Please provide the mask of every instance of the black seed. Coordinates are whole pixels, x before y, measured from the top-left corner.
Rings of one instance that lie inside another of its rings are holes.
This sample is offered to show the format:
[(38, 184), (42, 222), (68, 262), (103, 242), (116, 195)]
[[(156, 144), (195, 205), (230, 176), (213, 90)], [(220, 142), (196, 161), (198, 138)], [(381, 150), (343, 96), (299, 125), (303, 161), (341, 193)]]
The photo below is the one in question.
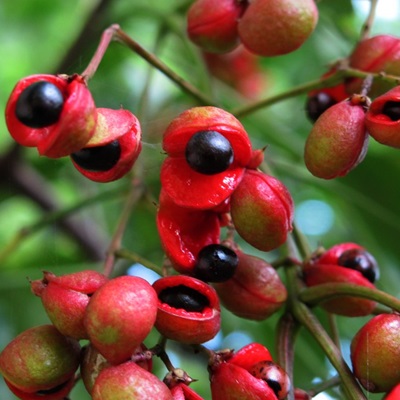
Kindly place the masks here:
[(279, 399), (281, 398), (280, 395), (281, 390), (282, 392), (282, 387), (278, 381), (270, 379), (266, 379), (265, 381), (266, 381), (268, 385), (274, 392), (278, 398)]
[(232, 250), (225, 246), (217, 244), (212, 244), (204, 247), (199, 253), (197, 261), (194, 270), (194, 276), (199, 279), (208, 282), (222, 282), (231, 279), (235, 272), (239, 261), (236, 253)]
[(121, 153), (121, 149), (120, 144), (118, 140), (114, 140), (114, 141), (102, 146), (84, 148), (76, 152), (71, 154), (71, 157), (76, 164), (82, 168), (89, 171), (108, 171), (116, 165), (120, 158)]
[(186, 286), (182, 285), (177, 285), (179, 286), (169, 287), (161, 291), (158, 297), (163, 302), (175, 308), (179, 309), (183, 309), (189, 312), (202, 312), (209, 304), (208, 298), (196, 290)]
[(396, 121), (400, 119), (400, 102), (393, 101), (390, 101), (386, 102), (381, 113), (389, 117), (392, 121)]
[(375, 259), (371, 254), (364, 250), (360, 249), (351, 249), (342, 253), (338, 260), (338, 265), (342, 266), (359, 271), (362, 275), (372, 283), (374, 283), (379, 277), (379, 268), (377, 263)]
[(306, 108), (306, 112), (309, 119), (314, 122), (318, 119), (321, 114), (329, 108), (337, 103), (331, 96), (323, 92), (319, 92), (312, 96), (307, 99)]
[(18, 120), (25, 125), (32, 128), (41, 128), (49, 126), (57, 122), (61, 113), (64, 103), (64, 99), (62, 94), (58, 87), (51, 83), (46, 81), (37, 81), (23, 90), (18, 99), (16, 104), (15, 113)]
[(233, 150), (228, 139), (216, 131), (200, 131), (193, 135), (187, 144), (185, 153), (186, 159), (191, 168), (196, 171), (203, 174), (210, 175), (216, 174), (225, 171), (230, 166), (233, 161)]

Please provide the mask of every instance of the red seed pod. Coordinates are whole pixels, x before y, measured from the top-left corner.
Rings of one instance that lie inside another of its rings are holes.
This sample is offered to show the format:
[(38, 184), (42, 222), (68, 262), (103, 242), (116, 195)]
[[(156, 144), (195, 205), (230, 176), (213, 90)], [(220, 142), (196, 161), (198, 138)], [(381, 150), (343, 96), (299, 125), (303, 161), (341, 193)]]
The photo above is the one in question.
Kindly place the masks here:
[(243, 177), (244, 169), (250, 161), (252, 152), (249, 137), (240, 122), (231, 114), (221, 109), (214, 107), (196, 107), (185, 111), (172, 121), (165, 131), (163, 139), (163, 148), (168, 155), (162, 166), (160, 179), (163, 188), (175, 203), (182, 207), (201, 209), (211, 209), (223, 203), (233, 192)]
[(382, 144), (396, 148), (400, 148), (400, 86), (397, 86), (381, 96), (376, 98), (371, 104), (366, 115), (365, 124), (370, 135), (377, 141)]
[(62, 334), (78, 339), (87, 339), (88, 337), (83, 322), (84, 313), (91, 295), (108, 280), (104, 275), (96, 271), (87, 270), (62, 276), (57, 276), (50, 272), (44, 272), (42, 280), (36, 280), (31, 282), (31, 289), (33, 293), (41, 298), (45, 310), (51, 321)]
[(300, 47), (308, 38), (314, 30), (318, 20), (318, 10), (313, 0), (253, 0), (248, 6), (238, 24), (238, 29), (240, 40), (247, 49), (256, 54), (269, 57), (286, 54), (294, 51)]
[[(287, 291), (275, 269), (263, 259), (250, 255), (244, 253), (240, 251), (236, 251), (239, 261), (235, 274), (230, 280), (220, 283), (215, 283), (214, 286), (217, 292), (221, 302), (227, 309), (239, 317), (254, 320), (262, 320), (267, 318), (275, 312), (285, 303), (287, 296)], [(231, 295), (235, 292), (235, 296)]]
[(220, 225), (219, 214), (210, 210), (196, 210), (185, 208), (178, 206), (171, 200), (162, 188), (160, 195), (160, 201), (157, 216), (157, 226), (163, 248), (175, 269), (180, 273), (191, 274), (195, 266), (197, 257), (202, 248), (207, 245), (219, 243), (220, 229)]
[(9, 386), (24, 393), (35, 393), (43, 391), (50, 391), (62, 386), (70, 386), (70, 381), (79, 365), (80, 346), (78, 342), (61, 334), (53, 325), (42, 325), (26, 330), (20, 334), (6, 346), (0, 355), (0, 371)]
[(117, 110), (102, 108), (98, 108), (98, 121), (95, 132), (92, 138), (84, 147), (71, 154), (71, 159), (76, 169), (83, 175), (89, 179), (96, 182), (107, 182), (114, 181), (121, 178), (129, 172), (133, 166), (141, 151), (141, 129), (139, 121), (130, 111), (121, 109)]
[(218, 297), (214, 289), (207, 284), (197, 279), (188, 276), (180, 275), (176, 275), (158, 279), (153, 285), (158, 297), (158, 311), (155, 326), (158, 331), (167, 338), (188, 344), (200, 344), (212, 339), (218, 332), (220, 328), (220, 309)]
[(97, 117), (97, 111), (92, 97), (82, 76), (48, 75), (43, 74), (29, 76), (19, 81), (11, 94), (5, 110), (6, 123), (10, 133), (14, 140), (23, 146), (32, 147), (37, 146), (40, 155), (44, 155), (53, 158), (57, 158), (65, 156), (84, 147), (94, 133)]
[(345, 100), (330, 107), (317, 119), (306, 141), (304, 155), (305, 163), (308, 169), (314, 176), (325, 179), (331, 179), (345, 175), (358, 165), (364, 158), (366, 154), (368, 142), (368, 136), (365, 124), (365, 119), (366, 107), (370, 101), (364, 96), (358, 95), (354, 95), (349, 99)]
[[(111, 366), (111, 364), (90, 344), (83, 348), (81, 359), (80, 368), (81, 377), (87, 391), (91, 395), (93, 388), (94, 384), (100, 372), (105, 368)], [(133, 358), (137, 365), (146, 370), (150, 372), (152, 371), (152, 358), (144, 358), (139, 361), (135, 361), (139, 356), (147, 351), (146, 345), (142, 344), (135, 349), (133, 354)]]
[[(353, 243), (344, 243), (332, 247), (323, 254), (312, 259), (304, 265), (304, 280), (308, 286), (312, 286), (334, 282), (350, 283), (371, 288), (376, 288), (372, 282), (379, 276), (379, 270), (375, 260), (363, 247)], [(330, 312), (341, 315), (350, 316), (361, 316), (370, 314), (376, 306), (376, 302), (358, 297), (342, 296), (324, 302), (320, 305)]]
[(171, 389), (171, 393), (173, 398), (173, 400), (205, 400), (186, 384), (180, 383)]
[(243, 178), (231, 197), (231, 214), (234, 226), (240, 236), (250, 244), (256, 248), (263, 251), (270, 251), (282, 245), (286, 240), (288, 232), (292, 230), (293, 214), (293, 201), (291, 196), (287, 189), (280, 181), (273, 177), (255, 170), (246, 170)]
[(386, 395), (383, 400), (398, 400), (400, 397), (400, 383), (399, 383), (388, 393)]
[(213, 0), (197, 0), (190, 7), (187, 14), (187, 33), (192, 42), (208, 52), (217, 53), (224, 53), (232, 50), (239, 45), (239, 39), (237, 29), (238, 20), (244, 9), (245, 4), (234, 0), (221, 0), (217, 2)]
[(109, 281), (96, 291), (90, 300), (85, 312), (84, 324), (90, 340), (94, 347), (112, 364), (116, 364), (129, 360), (136, 348), (140, 345), (150, 332), (155, 322), (157, 311), (157, 295), (149, 283), (142, 278), (131, 276), (120, 276)]
[(364, 388), (370, 392), (386, 392), (392, 390), (400, 381), (400, 316), (397, 314), (381, 314), (374, 317), (361, 328), (354, 337), (351, 344), (351, 358), (354, 374), (360, 382)]
[(22, 400), (64, 400), (68, 395), (74, 386), (75, 384), (75, 376), (72, 376), (69, 380), (62, 384), (54, 388), (47, 390), (41, 390), (37, 392), (31, 393), (27, 393), (17, 388), (5, 379), (4, 380), (11, 392), (18, 398)]
[[(362, 40), (356, 47), (350, 56), (349, 61), (350, 67), (367, 72), (392, 74), (397, 76), (400, 66), (400, 38), (384, 34), (375, 36)], [(373, 82), (368, 96), (375, 97), (381, 95), (393, 87), (393, 83), (377, 79)], [(352, 78), (348, 78), (345, 83), (347, 93), (351, 94), (360, 92), (362, 85), (362, 79)]]
[(262, 69), (259, 62), (259, 57), (248, 51), (244, 46), (240, 46), (227, 54), (219, 54), (203, 52), (203, 57), (209, 72), (214, 77), (236, 90), (245, 97), (251, 99), (256, 99), (267, 89), (268, 85), (266, 74)]
[(185, 371), (179, 368), (175, 368), (166, 375), (163, 381), (170, 389), (174, 400), (204, 400), (195, 391), (188, 386), (194, 381)]
[(132, 399), (143, 400), (174, 400), (168, 387), (154, 375), (139, 366), (133, 362), (129, 361), (122, 364), (105, 368), (100, 373), (94, 384), (92, 394), (92, 400), (99, 400)]
[(256, 343), (251, 343), (238, 351), (225, 361), (218, 362), (210, 366), (211, 376), (210, 380), (211, 384), (212, 400), (234, 400), (239, 398), (242, 400), (277, 400), (278, 398), (273, 390), (265, 380), (253, 376), (250, 371), (254, 365), (261, 362), (272, 361), (272, 358), (268, 350), (260, 344)]

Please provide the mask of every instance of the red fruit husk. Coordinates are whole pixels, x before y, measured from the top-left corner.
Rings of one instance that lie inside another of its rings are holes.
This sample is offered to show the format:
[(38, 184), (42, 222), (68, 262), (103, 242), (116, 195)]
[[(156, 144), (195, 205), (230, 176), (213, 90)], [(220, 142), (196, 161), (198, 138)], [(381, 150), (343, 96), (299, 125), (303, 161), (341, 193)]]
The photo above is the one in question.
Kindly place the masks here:
[(27, 393), (17, 388), (5, 379), (4, 379), (7, 386), (13, 394), (17, 397), (22, 400), (64, 400), (68, 395), (74, 386), (75, 384), (75, 376), (73, 375), (69, 380), (62, 384), (57, 386), (57, 387), (32, 393)]
[[(287, 291), (275, 269), (263, 259), (236, 251), (239, 261), (236, 271), (233, 277), (225, 282), (219, 283), (215, 283), (214, 286), (219, 296), (221, 303), (230, 311), (239, 317), (254, 320), (262, 320), (267, 318), (279, 309), (285, 303), (287, 296)], [(231, 295), (235, 292), (235, 296)]]
[(174, 400), (170, 392), (169, 388), (154, 375), (139, 366), (133, 362), (129, 361), (119, 365), (108, 367), (102, 370), (97, 378), (93, 387), (92, 396), (93, 400), (107, 400), (124, 399), (147, 400)]
[(114, 181), (126, 175), (132, 168), (140, 153), (142, 148), (141, 135), (141, 127), (138, 119), (130, 111), (122, 109), (116, 110), (102, 108), (98, 108), (98, 120), (95, 132), (92, 138), (83, 148), (89, 148), (106, 145), (115, 140), (119, 142), (121, 153), (119, 160), (113, 167), (105, 171), (91, 171), (81, 167), (71, 159), (74, 166), (79, 172), (87, 178), (93, 181), (103, 183)]
[(248, 370), (255, 364), (261, 361), (273, 361), (271, 355), (269, 351), (266, 347), (259, 343), (253, 342), (243, 347), (234, 353), (227, 361), (227, 362), (238, 366)]
[(177, 206), (168, 196), (162, 188), (160, 195), (160, 199), (159, 208), (157, 214), (157, 226), (163, 248), (175, 269), (181, 273), (191, 274), (195, 265), (198, 254), (203, 247), (210, 244), (219, 244), (220, 226), (219, 214), (213, 211), (205, 210), (197, 210), (189, 209)]
[[(307, 285), (311, 287), (317, 285), (335, 282), (349, 283), (374, 289), (376, 287), (358, 271), (337, 265), (323, 264), (316, 264), (318, 265), (308, 267), (304, 272), (304, 279)], [(352, 317), (370, 315), (376, 306), (376, 302), (358, 297), (342, 296), (321, 303), (321, 306), (328, 311), (332, 313)]]
[(192, 389), (188, 386), (185, 384), (181, 383), (171, 389), (171, 393), (173, 398), (173, 400), (203, 400), (203, 398), (199, 395)]
[(382, 144), (396, 148), (400, 148), (400, 119), (393, 121), (388, 116), (383, 113), (383, 108), (388, 101), (393, 102), (398, 102), (400, 105), (400, 86), (397, 86), (376, 99), (371, 104), (366, 115), (365, 121), (366, 127), (370, 135), (377, 141)]
[(351, 357), (354, 374), (366, 390), (373, 392), (386, 392), (392, 390), (400, 381), (400, 316), (397, 314), (381, 314), (374, 317), (361, 328), (354, 337), (351, 344)]
[(316, 258), (312, 260), (312, 263), (337, 265), (338, 264), (338, 260), (343, 253), (349, 250), (359, 249), (360, 250), (365, 250), (364, 247), (352, 242), (345, 242), (347, 243), (342, 243), (335, 245), (322, 253)]
[(288, 232), (291, 231), (294, 214), (293, 207), (293, 201), (291, 196), (287, 189), (280, 181), (273, 177), (254, 170), (246, 170), (245, 175), (231, 197), (231, 214), (233, 223), (239, 235), (250, 244), (256, 248), (263, 251), (270, 251), (282, 245), (286, 240)]
[(313, 0), (253, 0), (248, 6), (238, 24), (238, 29), (240, 40), (247, 49), (256, 54), (269, 57), (286, 54), (296, 50), (305, 42), (314, 30), (318, 20), (318, 10)]
[[(24, 146), (33, 147), (37, 146), (40, 155), (44, 155), (48, 157), (55, 158), (66, 156), (84, 147), (93, 135), (95, 129), (97, 118), (97, 113), (94, 101), (83, 77), (76, 75), (71, 76), (38, 74), (21, 79), (16, 85), (11, 94), (6, 107), (5, 115), (8, 128), (11, 135), (15, 141)], [(64, 105), (58, 121), (56, 123), (44, 128), (34, 128), (28, 127), (20, 122), (15, 115), (15, 110), (17, 101), (22, 91), (30, 85), (40, 80), (44, 80), (53, 84), (58, 87), (63, 94), (64, 98)]]
[(325, 179), (331, 179), (345, 175), (358, 165), (364, 158), (366, 154), (368, 143), (368, 136), (365, 124), (365, 104), (359, 104), (357, 99), (358, 95), (354, 95), (351, 99), (345, 100), (330, 107), (317, 119), (306, 141), (304, 155), (305, 163), (308, 169), (314, 176)]
[[(241, 123), (231, 114), (221, 109), (209, 106), (211, 107), (196, 107), (185, 111), (172, 121), (165, 131), (163, 138), (163, 148), (168, 155), (161, 168), (160, 180), (163, 188), (175, 203), (182, 207), (201, 209), (211, 209), (223, 203), (233, 192), (243, 177), (244, 169), (251, 159), (252, 152), (250, 140)], [(185, 151), (187, 143), (194, 134), (203, 130), (212, 130), (219, 133), (229, 140), (233, 150), (234, 158), (232, 163), (226, 171), (212, 175), (205, 175), (197, 172), (190, 167), (185, 158)]]
[(400, 399), (400, 383), (399, 383), (388, 393), (386, 395), (383, 400), (396, 400)]
[(192, 42), (208, 52), (217, 53), (225, 53), (230, 51), (239, 45), (239, 39), (237, 29), (237, 24), (245, 6), (245, 2), (239, 2), (235, 0), (222, 0), (218, 1), (210, 0), (197, 0), (190, 7), (187, 14), (187, 33)]
[[(400, 68), (400, 38), (384, 34), (375, 36), (365, 39), (358, 43), (349, 58), (349, 63), (350, 67), (367, 72), (380, 73), (384, 73), (393, 75), (397, 75)], [(381, 95), (394, 86), (394, 84), (385, 80), (375, 79), (368, 93), (370, 97), (375, 97)], [(364, 80), (355, 78), (348, 78), (345, 83), (347, 93), (351, 94), (360, 92)]]
[(44, 272), (44, 276), (42, 280), (36, 280), (31, 282), (31, 288), (33, 293), (41, 298), (45, 310), (51, 321), (59, 331), (65, 335), (78, 339), (87, 339), (88, 337), (83, 323), (84, 313), (91, 295), (99, 288), (108, 281), (108, 278), (96, 271), (87, 270), (62, 276), (56, 276), (49, 272)]
[(158, 279), (154, 282), (153, 286), (158, 296), (165, 289), (174, 287), (185, 286), (195, 290), (207, 298), (208, 303), (201, 312), (193, 311), (187, 311), (182, 308), (176, 308), (158, 299), (158, 311), (155, 326), (160, 333), (167, 338), (188, 344), (200, 344), (212, 339), (219, 332), (221, 323), (220, 308), (218, 297), (214, 289), (203, 281), (184, 275), (176, 275)]
[(4, 349), (0, 355), (0, 372), (7, 381), (15, 388), (25, 393), (33, 393), (44, 390), (51, 390), (60, 385), (63, 385), (71, 379), (79, 365), (80, 346), (78, 342), (61, 334), (53, 325), (43, 325), (28, 329), (20, 334), (9, 343)]
[(131, 276), (120, 276), (109, 281), (96, 291), (90, 300), (85, 312), (84, 324), (90, 340), (94, 347), (112, 364), (118, 364), (128, 360), (150, 332), (155, 322), (157, 311), (157, 295), (149, 283), (142, 278)]

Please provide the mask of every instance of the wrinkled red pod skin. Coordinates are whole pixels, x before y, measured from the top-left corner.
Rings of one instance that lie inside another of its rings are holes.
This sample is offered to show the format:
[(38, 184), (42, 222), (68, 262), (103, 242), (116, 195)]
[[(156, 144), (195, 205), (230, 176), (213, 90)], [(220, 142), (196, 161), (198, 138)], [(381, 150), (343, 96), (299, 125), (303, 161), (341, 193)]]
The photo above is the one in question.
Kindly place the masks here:
[(386, 392), (392, 390), (400, 381), (400, 315), (396, 314), (381, 314), (374, 317), (365, 324), (357, 333), (354, 337), (351, 344), (351, 358), (354, 374), (360, 382), (364, 388), (370, 392)]
[[(250, 161), (252, 153), (251, 144), (248, 136), (241, 123), (231, 114), (216, 107), (208, 106), (204, 107), (196, 107), (185, 111), (172, 121), (165, 131), (163, 138), (163, 148), (168, 155), (161, 168), (160, 178), (162, 186), (174, 202), (181, 207), (200, 209), (211, 209), (224, 202), (233, 192), (243, 177), (244, 169)], [(190, 167), (185, 158), (185, 151), (187, 143), (194, 134), (204, 130), (212, 130), (219, 133), (229, 140), (233, 150), (234, 158), (232, 163), (227, 170), (211, 175), (205, 175), (195, 171)]]
[(185, 286), (195, 290), (207, 298), (208, 303), (201, 312), (193, 311), (187, 311), (182, 308), (176, 308), (158, 299), (158, 311), (155, 326), (158, 331), (167, 338), (187, 344), (200, 344), (212, 339), (217, 334), (220, 329), (221, 320), (219, 300), (215, 290), (210, 286), (202, 281), (188, 276), (180, 275), (161, 278), (154, 282), (153, 286), (158, 296), (165, 289), (181, 286)]
[(171, 393), (173, 398), (173, 400), (203, 400), (203, 398), (199, 395), (192, 389), (188, 386), (186, 384), (180, 383), (171, 389)]
[(305, 144), (304, 155), (305, 164), (307, 168), (314, 176), (325, 179), (332, 179), (337, 177), (344, 176), (359, 164), (364, 158), (366, 154), (368, 143), (368, 136), (365, 124), (365, 116), (366, 110), (363, 105), (358, 103), (358, 100), (352, 98), (336, 104), (327, 109), (317, 120), (313, 126)]
[(40, 391), (32, 393), (27, 393), (22, 391), (14, 386), (9, 382), (6, 379), (4, 380), (11, 392), (18, 398), (22, 400), (64, 400), (68, 395), (74, 386), (75, 382), (75, 376), (72, 376), (68, 381), (61, 385), (56, 389), (53, 388), (46, 391)]
[(231, 197), (231, 214), (234, 226), (240, 236), (247, 242), (256, 248), (263, 251), (269, 251), (277, 248), (285, 242), (289, 231), (291, 231), (294, 214), (292, 197), (286, 187), (280, 181), (273, 177), (254, 170), (246, 170), (245, 175)]
[[(76, 75), (71, 76), (57, 75), (49, 75), (42, 74), (38, 75), (34, 75), (24, 78), (17, 83), (10, 96), (5, 111), (6, 123), (10, 133), (16, 142), (24, 146), (31, 147), (37, 146), (39, 154), (52, 158), (57, 158), (65, 156), (84, 147), (94, 133), (97, 119), (97, 113), (94, 101), (83, 77)], [(55, 85), (63, 93), (64, 99), (64, 103), (62, 111), (57, 122), (47, 127), (41, 128), (31, 128), (21, 123), (16, 117), (15, 112), (17, 101), (22, 91), (32, 84), (42, 80), (49, 82)]]
[(51, 321), (62, 334), (78, 339), (87, 339), (88, 337), (83, 322), (84, 313), (91, 295), (108, 280), (104, 275), (96, 271), (87, 270), (62, 276), (57, 276), (49, 272), (44, 272), (44, 277), (40, 280), (31, 281), (31, 289), (33, 293), (41, 298), (45, 310)]
[(238, 20), (245, 7), (244, 2), (240, 3), (236, 0), (221, 0), (217, 2), (213, 0), (197, 0), (191, 6), (188, 11), (187, 18), (187, 33), (192, 42), (208, 52), (219, 53), (229, 52), (239, 45), (239, 39), (237, 28)]
[(121, 178), (131, 170), (140, 153), (142, 148), (141, 135), (141, 127), (138, 119), (130, 111), (122, 109), (116, 110), (102, 108), (98, 108), (98, 120), (95, 132), (91, 140), (86, 144), (84, 148), (90, 148), (107, 145), (117, 139), (121, 150), (121, 154), (116, 164), (111, 168), (105, 171), (93, 171), (83, 168), (71, 159), (74, 166), (79, 172), (87, 178), (93, 181), (103, 183), (114, 181)]
[[(309, 267), (304, 272), (304, 279), (307, 285), (311, 287), (322, 284), (336, 282), (349, 283), (374, 289), (376, 287), (359, 272), (342, 266), (330, 264), (319, 264)], [(357, 297), (343, 296), (334, 299), (325, 301), (321, 305), (323, 308), (332, 313), (351, 317), (368, 315), (372, 313), (376, 305), (374, 301)]]
[(256, 99), (267, 89), (268, 83), (265, 71), (262, 71), (261, 67), (258, 61), (259, 57), (249, 52), (244, 46), (240, 46), (227, 54), (219, 54), (203, 52), (203, 57), (207, 67), (212, 76), (238, 91), (243, 96), (250, 99)]
[(399, 383), (388, 393), (386, 395), (383, 400), (398, 400), (400, 397), (400, 383)]
[(197, 210), (180, 207), (175, 204), (162, 189), (160, 195), (160, 200), (157, 215), (157, 226), (162, 246), (174, 269), (181, 273), (190, 275), (193, 271), (198, 254), (202, 248), (210, 244), (219, 244), (220, 226), (219, 214), (211, 210)]
[(382, 144), (396, 148), (400, 148), (400, 120), (393, 120), (384, 114), (384, 107), (387, 102), (395, 102), (400, 104), (400, 86), (395, 87), (381, 96), (380, 96), (373, 100), (366, 114), (365, 124), (370, 135), (377, 141)]
[(94, 347), (112, 364), (117, 364), (128, 360), (150, 332), (154, 324), (157, 313), (157, 295), (149, 283), (142, 278), (131, 276), (120, 276), (109, 281), (93, 294), (85, 311), (84, 324), (90, 340)]
[[(400, 68), (400, 38), (389, 35), (382, 34), (365, 39), (358, 44), (350, 56), (349, 61), (350, 67), (367, 72), (379, 73), (381, 72), (397, 76)], [(369, 92), (369, 96), (374, 97), (378, 96), (382, 94), (393, 87), (393, 83), (385, 82), (382, 80), (374, 80), (371, 88)], [(346, 81), (346, 91), (351, 94), (360, 92), (362, 85), (362, 79), (348, 78)]]
[(21, 333), (5, 347), (0, 355), (0, 372), (4, 378), (11, 386), (24, 393), (34, 393), (45, 390), (51, 390), (60, 385), (68, 385), (65, 383), (71, 379), (79, 365), (80, 346), (78, 342), (61, 334), (53, 325), (44, 325), (31, 328)]
[[(214, 285), (222, 304), (230, 311), (239, 317), (254, 320), (262, 320), (267, 318), (278, 310), (285, 303), (287, 296), (287, 291), (275, 269), (263, 259), (250, 255), (244, 253), (240, 251), (235, 251), (239, 259), (239, 263), (236, 269), (234, 276), (226, 282), (216, 283)], [(231, 293), (235, 293), (234, 297)]]
[[(94, 384), (100, 372), (105, 368), (112, 365), (90, 344), (83, 348), (81, 359), (80, 368), (80, 372), (82, 380), (88, 393), (91, 394), (93, 389)], [(137, 365), (146, 370), (150, 372), (152, 371), (152, 358), (148, 359), (145, 359), (141, 361), (135, 361)], [(134, 354), (145, 352), (147, 349), (145, 345), (141, 344), (134, 350)]]
[(269, 57), (283, 55), (294, 51), (300, 47), (308, 38), (314, 30), (318, 20), (318, 10), (313, 0), (253, 0), (248, 6), (238, 24), (238, 29), (240, 40), (247, 49), (256, 54)]
[(233, 354), (227, 361), (211, 366), (211, 391), (213, 400), (277, 400), (276, 395), (264, 380), (257, 378), (250, 374), (249, 370), (256, 364), (261, 361), (272, 361), (272, 358), (267, 348), (257, 343), (251, 343)]
[(97, 378), (93, 387), (92, 396), (92, 400), (107, 400), (124, 399), (147, 400), (174, 400), (170, 392), (169, 388), (154, 375), (139, 366), (133, 362), (129, 361), (122, 364), (108, 367), (102, 370)]

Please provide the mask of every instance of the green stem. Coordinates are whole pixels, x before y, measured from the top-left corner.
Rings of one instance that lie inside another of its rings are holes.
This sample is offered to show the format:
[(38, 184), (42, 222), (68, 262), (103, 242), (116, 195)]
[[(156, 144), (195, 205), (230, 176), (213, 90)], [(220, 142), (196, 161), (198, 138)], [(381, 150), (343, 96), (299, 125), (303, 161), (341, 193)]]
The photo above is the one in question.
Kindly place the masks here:
[[(293, 376), (294, 358), (294, 344), (296, 335), (300, 327), (293, 317), (290, 313), (285, 313), (280, 319), (278, 324), (277, 331), (277, 340), (276, 344), (277, 354), (277, 363), (285, 370), (288, 375), (291, 382), (294, 382)], [(287, 397), (287, 400), (294, 400), (294, 385), (292, 385), (291, 389)]]
[(400, 312), (400, 300), (397, 298), (385, 292), (380, 290), (357, 285), (348, 283), (333, 282), (331, 283), (322, 284), (311, 287), (305, 288), (299, 293), (299, 300), (310, 305), (315, 305), (321, 302), (337, 297), (350, 295), (352, 296), (364, 298), (375, 301), (392, 309), (395, 311)]
[(372, 26), (375, 18), (376, 12), (376, 8), (379, 0), (370, 0), (371, 5), (370, 8), (369, 13), (365, 22), (363, 25), (361, 30), (360, 41), (367, 39), (369, 37)]
[(122, 30), (120, 28), (115, 31), (115, 38), (124, 44), (133, 51), (145, 60), (151, 65), (160, 71), (178, 86), (185, 92), (197, 100), (200, 104), (207, 105), (216, 105), (214, 101), (206, 96), (194, 86), (185, 80), (177, 74), (157, 57), (153, 54), (149, 52), (142, 47)]
[(316, 385), (311, 389), (307, 391), (309, 395), (313, 397), (322, 392), (326, 391), (326, 390), (336, 386), (340, 385), (341, 381), (340, 377), (336, 375), (331, 378), (320, 383)]
[(115, 251), (115, 257), (125, 259), (133, 262), (138, 263), (155, 272), (160, 275), (164, 274), (163, 273), (162, 268), (146, 259), (136, 253), (126, 249), (119, 249)]
[(288, 306), (293, 315), (299, 323), (305, 327), (313, 336), (324, 352), (340, 376), (345, 393), (349, 400), (365, 400), (365, 397), (360, 387), (356, 381), (350, 369), (342, 357), (341, 353), (318, 320), (308, 307), (298, 299), (299, 293), (298, 293), (300, 285), (298, 275), (298, 267), (293, 266), (286, 268), (287, 283), (289, 295)]

